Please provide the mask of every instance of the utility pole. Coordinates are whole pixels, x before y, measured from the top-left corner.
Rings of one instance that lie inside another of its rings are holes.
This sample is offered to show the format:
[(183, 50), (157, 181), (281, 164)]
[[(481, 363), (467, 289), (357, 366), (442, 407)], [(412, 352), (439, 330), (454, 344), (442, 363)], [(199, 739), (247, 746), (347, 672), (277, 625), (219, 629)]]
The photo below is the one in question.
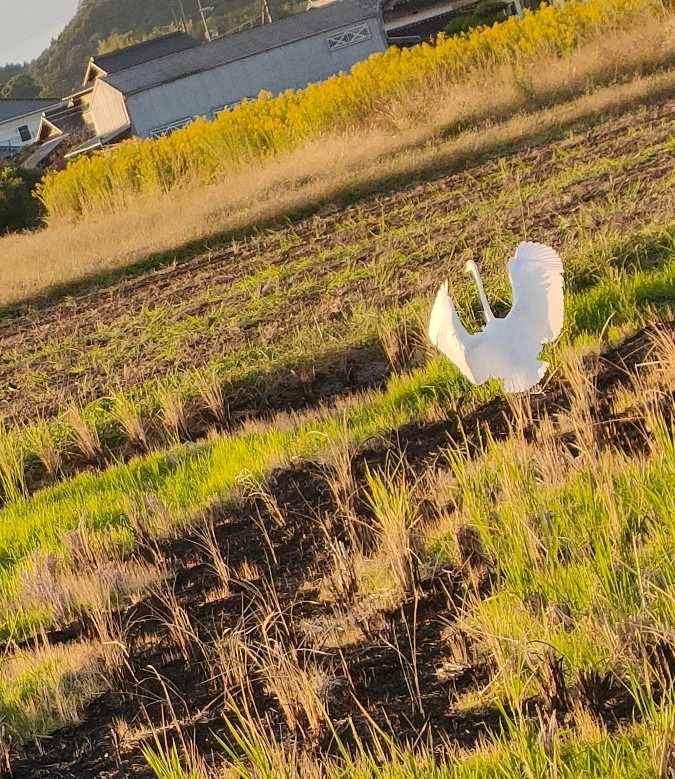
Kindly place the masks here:
[(187, 22), (184, 10), (182, 3), (182, 0), (178, 0), (178, 2), (180, 9), (183, 26), (183, 31), (187, 33)]
[(172, 14), (175, 26), (177, 30), (181, 30), (186, 33), (186, 28), (185, 23), (184, 16), (176, 12), (172, 5)]
[(203, 8), (201, 4), (201, 0), (197, 0), (198, 2), (198, 6), (204, 28), (206, 41), (211, 42), (211, 37), (210, 32), (207, 26)]
[(272, 19), (268, 3), (268, 0), (262, 0), (262, 24), (268, 23), (272, 23)]
[(513, 0), (516, 11), (518, 15), (521, 19), (524, 17), (523, 8), (521, 0)]

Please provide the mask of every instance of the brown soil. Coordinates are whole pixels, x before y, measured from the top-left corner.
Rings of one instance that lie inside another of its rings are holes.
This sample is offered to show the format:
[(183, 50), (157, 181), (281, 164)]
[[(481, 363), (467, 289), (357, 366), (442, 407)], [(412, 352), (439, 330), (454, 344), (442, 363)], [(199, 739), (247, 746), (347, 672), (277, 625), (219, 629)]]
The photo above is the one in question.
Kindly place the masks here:
[[(441, 171), (436, 178), (281, 228), (251, 234), (210, 253), (27, 310), (0, 324), (0, 409), (9, 424), (55, 414), (71, 400), (93, 401), (115, 387), (130, 388), (152, 378), (206, 364), (217, 355), (276, 342), (310, 321), (327, 328), (357, 305), (398, 306), (414, 296), (431, 292), (447, 270), (448, 254), (456, 248), (482, 252), (495, 225), (555, 243), (574, 242), (575, 223), (591, 229), (601, 216), (624, 233), (652, 217), (651, 189), (673, 174), (672, 157), (660, 151), (614, 175), (602, 171), (602, 162), (634, 151), (634, 127), (642, 127), (641, 143), (662, 144), (672, 133), (675, 97), (535, 148), (525, 148), (457, 175)], [(147, 732), (180, 721), (180, 731), (217, 764), (224, 754), (212, 734), (225, 734), (222, 718), (226, 691), (266, 713), (271, 730), (283, 738), (298, 737), (256, 667), (249, 668), (247, 692), (226, 689), (212, 674), (216, 640), (245, 623), (254, 644), (261, 644), (260, 608), (274, 598), (288, 621), (276, 625), (279, 641), (325, 671), (324, 702), (339, 735), (349, 743), (352, 723), (365, 740), (373, 721), (402, 743), (430, 735), (468, 746), (501, 724), (497, 710), (455, 711), (458, 696), (490, 679), (490, 667), (479, 661), (447, 671), (451, 654), (447, 635), (468, 587), (467, 569), (478, 572), (481, 591), (489, 593), (494, 574), (466, 531), (460, 546), (467, 551), (463, 569), (419, 573), (417, 592), (396, 606), (377, 609), (350, 591), (328, 597), (324, 590), (335, 563), (327, 537), (349, 543), (330, 489), (330, 469), (322, 463), (300, 462), (274, 472), (267, 481), (272, 503), (257, 497), (214, 509), (212, 518), (218, 546), (234, 575), (226, 595), (222, 593), (208, 555), (196, 535), (139, 547), (134, 553), (173, 570), (169, 584), (195, 635), (182, 646), (168, 625), (173, 620), (165, 598), (153, 593), (114, 617), (128, 654), (109, 691), (89, 703), (79, 724), (11, 746), (7, 775), (18, 779), (151, 777), (141, 747), (153, 743)], [(329, 350), (305, 364), (274, 369), (232, 389), (228, 427), (246, 417), (311, 406), (385, 379), (392, 368), (380, 345)], [(495, 439), (507, 438), (514, 430), (513, 408), (500, 396), (474, 409), (461, 408), (434, 422), (412, 422), (362, 446), (351, 461), (354, 480), (361, 486), (366, 466), (377, 469), (401, 454), (411, 470), (442, 466), (442, 450), (457, 445), (478, 452), (487, 432)], [(594, 367), (596, 405), (591, 410), (598, 444), (637, 453), (650, 445), (639, 407), (619, 418), (613, 414), (613, 394), (639, 372), (653, 343), (646, 328), (603, 356)], [(415, 253), (414, 262), (398, 264), (381, 289), (355, 275), (327, 294), (327, 279), (347, 262), (339, 247), (348, 246), (355, 267), (368, 265), (386, 252)], [(609, 679), (580, 678), (577, 693), (588, 707), (608, 721), (626, 716), (631, 707)], [(503, 189), (505, 166), (522, 193), (522, 202), (504, 206), (490, 226), (462, 217), (469, 191), (474, 201), (490, 201)], [(522, 433), (536, 439), (540, 419), (570, 409), (569, 387), (553, 379), (540, 395), (528, 396), (533, 421)], [(282, 279), (278, 287), (232, 292), (237, 283), (270, 265), (282, 269), (300, 257), (317, 258), (309, 270)], [(141, 329), (141, 322), (159, 312), (177, 322), (200, 322), (169, 354), (162, 348), (161, 327)], [(96, 633), (96, 625), (86, 617), (48, 634), (49, 642), (64, 644)], [(547, 178), (597, 160), (598, 172), (542, 192), (537, 187)], [(269, 311), (250, 318), (221, 315), (244, 307), (252, 293), (269, 302)], [(632, 213), (612, 213), (608, 204), (628, 189), (635, 194)], [(195, 410), (186, 437), (199, 436), (215, 422)], [(546, 705), (564, 709), (569, 692), (557, 686)], [(325, 733), (316, 733), (311, 747), (321, 753), (335, 748)], [(362, 500), (355, 505), (365, 525), (371, 518)], [(293, 289), (310, 279), (316, 283), (297, 297)], [(43, 484), (43, 473), (28, 474), (33, 488)], [(672, 415), (673, 396), (664, 396), (664, 410)], [(564, 441), (573, 453), (578, 444), (569, 433)], [(124, 457), (131, 453), (121, 445), (109, 453)], [(178, 729), (168, 727), (166, 740), (177, 739)], [(331, 632), (337, 624), (343, 629), (341, 642)], [(275, 299), (286, 301), (282, 314)]]
[[(165, 563), (174, 571), (171, 588), (198, 638), (180, 646), (168, 626), (172, 619), (166, 601), (152, 594), (116, 616), (129, 655), (111, 690), (88, 704), (80, 724), (12, 747), (8, 775), (15, 779), (151, 777), (140, 749), (151, 737), (124, 738), (125, 727), (136, 732), (178, 721), (184, 738), (196, 741), (213, 762), (222, 760), (222, 749), (215, 743), (213, 733), (226, 734), (222, 719), (225, 689), (212, 675), (214, 640), (246, 623), (254, 644), (261, 645), (258, 611), (274, 597), (288, 621), (278, 623), (277, 638), (323, 668), (329, 681), (324, 690), (326, 706), (338, 733), (348, 744), (353, 735), (349, 721), (366, 741), (373, 721), (401, 742), (414, 743), (420, 735), (429, 734), (468, 746), (500, 725), (499, 713), (491, 709), (457, 713), (452, 705), (460, 694), (489, 680), (490, 669), (480, 661), (442, 674), (451, 655), (446, 634), (468, 587), (466, 571), (441, 570), (420, 580), (416, 594), (394, 608), (370, 609), (353, 593), (331, 598), (321, 594), (322, 582), (334, 567), (325, 531), (333, 538), (346, 538), (331, 494), (329, 466), (303, 461), (275, 471), (267, 481), (271, 503), (258, 497), (215, 509), (212, 517), (218, 545), (232, 572), (254, 566), (257, 574), (232, 581), (227, 595), (221, 594), (209, 557), (196, 536), (160, 542), (135, 553)], [(486, 430), (495, 438), (506, 438), (513, 429), (512, 411), (502, 397), (468, 412), (429, 423), (412, 423), (394, 431), (384, 440), (364, 445), (354, 456), (351, 471), (360, 485), (366, 465), (380, 467), (392, 452), (404, 455), (407, 466), (416, 471), (437, 462), (444, 448), (466, 444), (477, 449)], [(649, 329), (637, 333), (597, 361), (594, 378), (598, 402), (593, 410), (601, 446), (614, 440), (601, 432), (616, 421), (606, 416), (615, 391), (639, 372), (653, 345)], [(578, 695), (593, 712), (610, 722), (631, 715), (631, 703), (611, 679), (578, 678)], [(267, 715), (271, 730), (288, 739), (295, 735), (257, 669), (249, 667), (248, 703)], [(551, 382), (543, 394), (530, 396), (533, 423), (523, 432), (536, 437), (538, 420), (570, 407), (566, 389), (562, 382)], [(95, 633), (95, 627), (84, 619), (48, 636), (56, 644)], [(481, 589), (490, 592), (492, 571), (475, 551), (467, 556), (467, 566), (482, 566)], [(645, 446), (645, 430), (637, 424), (621, 445), (638, 448)], [(546, 705), (563, 709), (568, 705), (568, 692), (558, 684)], [(325, 625), (342, 624), (350, 637), (336, 644)], [(317, 733), (313, 749), (331, 751), (331, 738)], [(169, 742), (178, 736), (175, 728), (165, 732)], [(556, 659), (550, 659), (555, 679)]]
[[(609, 174), (602, 169), (602, 162), (635, 151), (634, 127), (641, 126), (640, 144), (662, 144), (672, 133), (675, 99), (670, 99), (541, 145), (516, 150), (504, 157), (477, 165), (466, 172), (447, 174), (339, 209), (325, 209), (325, 213), (279, 229), (254, 233), (200, 256), (34, 308), (0, 324), (0, 410), (9, 424), (59, 413), (70, 401), (91, 402), (118, 387), (129, 389), (150, 379), (204, 365), (220, 355), (276, 342), (313, 322), (322, 327), (348, 316), (352, 306), (397, 306), (415, 296), (431, 292), (448, 270), (448, 253), (469, 247), (479, 256), (496, 230), (510, 235), (526, 229), (531, 237), (561, 246), (574, 242), (575, 224), (590, 230), (599, 222), (626, 234), (650, 220), (654, 206), (650, 191), (673, 172), (672, 154), (664, 147), (641, 162)], [(387, 284), (377, 286), (354, 275), (335, 288), (327, 288), (327, 279), (348, 264), (366, 267), (393, 252), (414, 256), (414, 262), (394, 264)], [(462, 215), (469, 202), (488, 202), (504, 190), (506, 176), (521, 193), (519, 202), (499, 207), (491, 225)], [(236, 283), (268, 266), (282, 269), (298, 258), (321, 258), (308, 268), (274, 283), (261, 282), (257, 290), (237, 288)], [(597, 175), (586, 170), (581, 180), (571, 177), (555, 189), (540, 190), (541, 181), (597, 160)], [(612, 213), (611, 204), (625, 192), (633, 192), (634, 206), (631, 213)], [(246, 306), (252, 295), (270, 304), (252, 317), (235, 315)], [(168, 347), (164, 341), (162, 324), (186, 326)], [(234, 388), (236, 396), (247, 395), (247, 387)], [(658, 204), (672, 213), (675, 202)]]

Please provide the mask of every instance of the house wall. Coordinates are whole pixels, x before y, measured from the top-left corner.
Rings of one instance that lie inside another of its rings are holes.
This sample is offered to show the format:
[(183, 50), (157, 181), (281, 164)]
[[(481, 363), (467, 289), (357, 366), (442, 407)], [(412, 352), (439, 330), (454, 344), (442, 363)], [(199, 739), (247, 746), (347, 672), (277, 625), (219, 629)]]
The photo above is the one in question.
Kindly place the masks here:
[(96, 134), (103, 135), (118, 129), (129, 122), (129, 118), (125, 104), (124, 96), (118, 90), (98, 79), (94, 87), (91, 98), (90, 110)]
[[(312, 82), (320, 81), (342, 70), (348, 70), (355, 62), (366, 59), (371, 53), (384, 51), (387, 46), (386, 36), (378, 16), (362, 22), (317, 35), (276, 48), (128, 96), (127, 108), (134, 133), (144, 138), (169, 125), (186, 121), (196, 116), (205, 115), (212, 118), (214, 110), (236, 103), (246, 97), (256, 97), (261, 90), (279, 93), (289, 88), (301, 88)], [(370, 38), (330, 51), (327, 39), (341, 30), (367, 24)]]
[[(8, 147), (15, 149), (34, 143), (37, 139), (37, 133), (44, 108), (31, 114), (9, 120), (0, 123), (0, 149), (5, 149)], [(30, 137), (26, 142), (22, 140), (19, 132), (21, 126), (28, 126)]]
[(91, 109), (91, 103), (93, 99), (93, 89), (91, 92), (85, 93), (79, 96), (75, 99), (74, 106), (78, 108), (81, 111), (83, 122), (88, 126), (95, 129), (94, 118)]

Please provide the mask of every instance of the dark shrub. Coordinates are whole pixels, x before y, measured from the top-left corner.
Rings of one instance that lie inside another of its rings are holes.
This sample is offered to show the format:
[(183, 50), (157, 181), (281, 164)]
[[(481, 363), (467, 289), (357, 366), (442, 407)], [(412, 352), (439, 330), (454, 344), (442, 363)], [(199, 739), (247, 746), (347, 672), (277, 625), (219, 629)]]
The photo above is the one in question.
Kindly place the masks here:
[(43, 210), (41, 203), (32, 194), (34, 189), (42, 174), (37, 171), (7, 166), (1, 166), (0, 171), (0, 234), (25, 229), (34, 228), (39, 225)]
[(483, 0), (483, 2), (479, 3), (471, 14), (458, 16), (450, 20), (442, 32), (449, 36), (456, 35), (478, 25), (491, 25), (505, 18), (505, 13), (508, 3), (497, 0)]
[(507, 3), (500, 0), (482, 0), (476, 7), (473, 13), (473, 17), (481, 19), (486, 18), (492, 18), (499, 19), (504, 18), (504, 12), (507, 6)]

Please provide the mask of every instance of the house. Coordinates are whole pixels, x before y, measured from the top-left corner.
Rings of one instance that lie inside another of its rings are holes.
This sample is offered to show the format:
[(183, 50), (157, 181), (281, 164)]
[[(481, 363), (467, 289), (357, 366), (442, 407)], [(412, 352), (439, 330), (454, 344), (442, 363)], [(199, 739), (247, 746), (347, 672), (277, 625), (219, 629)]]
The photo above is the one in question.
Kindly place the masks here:
[(54, 98), (41, 98), (19, 99), (8, 98), (0, 100), (0, 157), (6, 157), (10, 156), (21, 148), (35, 142), (42, 115), (45, 110), (60, 105), (61, 101)]
[(93, 132), (93, 122), (89, 106), (92, 88), (81, 90), (65, 97), (59, 105), (49, 108), (43, 112), (36, 136), (37, 141), (43, 142), (64, 134), (75, 133), (89, 129)]
[(432, 37), (442, 30), (449, 21), (456, 15), (470, 10), (477, 5), (478, 0), (397, 0), (384, 13), (384, 25), (389, 37), (416, 34), (424, 38)]
[(141, 138), (157, 136), (189, 123), (197, 116), (210, 116), (247, 98), (255, 97), (263, 90), (277, 94), (289, 88), (300, 88), (350, 68), (354, 63), (387, 48), (387, 40), (377, 4), (366, 0), (344, 0), (338, 3), (314, 9), (265, 25), (172, 52), (147, 61), (112, 70), (109, 61), (93, 58), (88, 74), (94, 81), (91, 103), (91, 111), (97, 135), (100, 139), (128, 129)]
[[(478, 4), (480, 0), (383, 0), (381, 7), (383, 24), (390, 45), (409, 46), (433, 37), (441, 31), (453, 17), (471, 10)], [(320, 8), (344, 0), (307, 0), (307, 9)], [(522, 0), (512, 0), (517, 4)], [(541, 0), (532, 0), (535, 4)]]
[(86, 89), (93, 86), (97, 78), (146, 63), (156, 59), (199, 46), (200, 42), (184, 32), (176, 31), (151, 39), (102, 54), (91, 56), (86, 69), (82, 87)]
[(34, 138), (42, 144), (25, 162), (28, 167), (44, 164), (47, 160), (50, 165), (81, 152), (100, 147), (113, 140), (120, 140), (129, 133), (129, 126), (116, 128), (114, 132), (97, 135), (97, 128), (91, 109), (91, 103), (97, 78), (128, 68), (199, 45), (199, 41), (183, 32), (174, 32), (156, 38), (103, 54), (91, 56), (88, 61), (82, 86), (54, 106), (49, 106), (43, 113)]
[(49, 166), (58, 165), (67, 153), (68, 148), (81, 143), (95, 135), (89, 104), (93, 85), (66, 96), (58, 105), (47, 108), (42, 114), (36, 135), (36, 141), (40, 144), (24, 162), (25, 167)]
[[(422, 38), (432, 38), (442, 31), (453, 18), (472, 13), (480, 0), (396, 0), (383, 12), (383, 23), (392, 44), (398, 36), (409, 36), (416, 35)], [(504, 11), (506, 16), (514, 14), (522, 17), (524, 7), (535, 11), (543, 0), (504, 0), (505, 6)]]

